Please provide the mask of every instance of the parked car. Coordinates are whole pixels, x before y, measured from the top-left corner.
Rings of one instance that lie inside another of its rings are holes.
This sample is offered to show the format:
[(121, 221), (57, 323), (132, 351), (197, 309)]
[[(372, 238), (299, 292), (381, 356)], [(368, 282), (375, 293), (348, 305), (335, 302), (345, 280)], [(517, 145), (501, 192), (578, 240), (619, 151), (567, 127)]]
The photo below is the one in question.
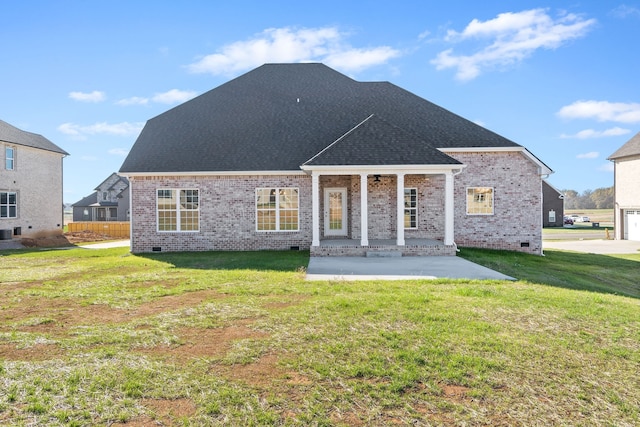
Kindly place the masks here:
[(565, 216), (564, 219), (564, 225), (573, 225), (574, 223), (573, 219), (571, 217)]
[(574, 219), (572, 214), (572, 220), (573, 218), (574, 222), (590, 222), (590, 218), (587, 216), (576, 216)]

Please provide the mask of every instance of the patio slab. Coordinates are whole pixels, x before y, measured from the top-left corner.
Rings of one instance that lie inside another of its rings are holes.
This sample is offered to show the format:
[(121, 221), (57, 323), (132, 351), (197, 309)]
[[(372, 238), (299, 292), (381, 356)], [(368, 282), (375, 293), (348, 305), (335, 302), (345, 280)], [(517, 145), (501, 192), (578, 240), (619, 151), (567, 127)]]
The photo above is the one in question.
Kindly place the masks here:
[(456, 256), (428, 256), (426, 257), (402, 257), (378, 258), (356, 257), (311, 257), (309, 263), (306, 276), (306, 280), (398, 280), (421, 279), (435, 279), (442, 278), (457, 279), (508, 280), (512, 281), (516, 279)]

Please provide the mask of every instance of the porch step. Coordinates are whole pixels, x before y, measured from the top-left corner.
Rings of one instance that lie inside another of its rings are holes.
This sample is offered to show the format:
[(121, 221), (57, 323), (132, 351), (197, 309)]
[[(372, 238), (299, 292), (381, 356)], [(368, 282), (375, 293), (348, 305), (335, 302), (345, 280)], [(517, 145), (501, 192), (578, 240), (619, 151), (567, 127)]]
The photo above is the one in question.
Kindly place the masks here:
[(402, 252), (398, 251), (367, 251), (366, 253), (366, 257), (402, 257)]

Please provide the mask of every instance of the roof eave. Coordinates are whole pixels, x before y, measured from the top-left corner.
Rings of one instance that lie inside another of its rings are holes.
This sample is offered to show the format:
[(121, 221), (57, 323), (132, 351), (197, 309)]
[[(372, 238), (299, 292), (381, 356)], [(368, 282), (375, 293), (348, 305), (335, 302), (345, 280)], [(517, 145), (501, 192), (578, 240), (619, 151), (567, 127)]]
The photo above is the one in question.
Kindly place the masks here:
[(478, 152), (484, 153), (491, 152), (520, 152), (528, 159), (538, 166), (539, 170), (539, 175), (549, 175), (554, 173), (554, 171), (524, 147), (522, 146), (518, 146), (516, 147), (464, 147), (442, 148), (438, 149), (444, 153), (460, 153), (465, 152), (469, 153)]

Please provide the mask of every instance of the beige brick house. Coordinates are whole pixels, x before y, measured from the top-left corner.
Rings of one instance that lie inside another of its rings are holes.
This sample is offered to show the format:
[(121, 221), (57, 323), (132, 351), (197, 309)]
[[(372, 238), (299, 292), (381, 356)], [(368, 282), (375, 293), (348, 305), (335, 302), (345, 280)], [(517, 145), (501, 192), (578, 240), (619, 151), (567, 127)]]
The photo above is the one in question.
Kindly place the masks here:
[(358, 82), (322, 64), (266, 64), (148, 121), (119, 171), (130, 179), (132, 239), (132, 252), (227, 250), (310, 249), (312, 255), (363, 255), (378, 252), (395, 252), (405, 255), (453, 255), (458, 245), (542, 253), (542, 179), (553, 171), (523, 147), (388, 82)]
[(38, 237), (62, 233), (63, 224), (63, 158), (69, 154), (43, 136), (21, 130), (5, 122), (0, 120), (0, 147), (3, 157), (0, 173), (0, 227), (3, 236), (20, 235), (26, 237)]
[(640, 132), (628, 141), (608, 158), (614, 162), (614, 217), (615, 239), (636, 240), (640, 241)]

